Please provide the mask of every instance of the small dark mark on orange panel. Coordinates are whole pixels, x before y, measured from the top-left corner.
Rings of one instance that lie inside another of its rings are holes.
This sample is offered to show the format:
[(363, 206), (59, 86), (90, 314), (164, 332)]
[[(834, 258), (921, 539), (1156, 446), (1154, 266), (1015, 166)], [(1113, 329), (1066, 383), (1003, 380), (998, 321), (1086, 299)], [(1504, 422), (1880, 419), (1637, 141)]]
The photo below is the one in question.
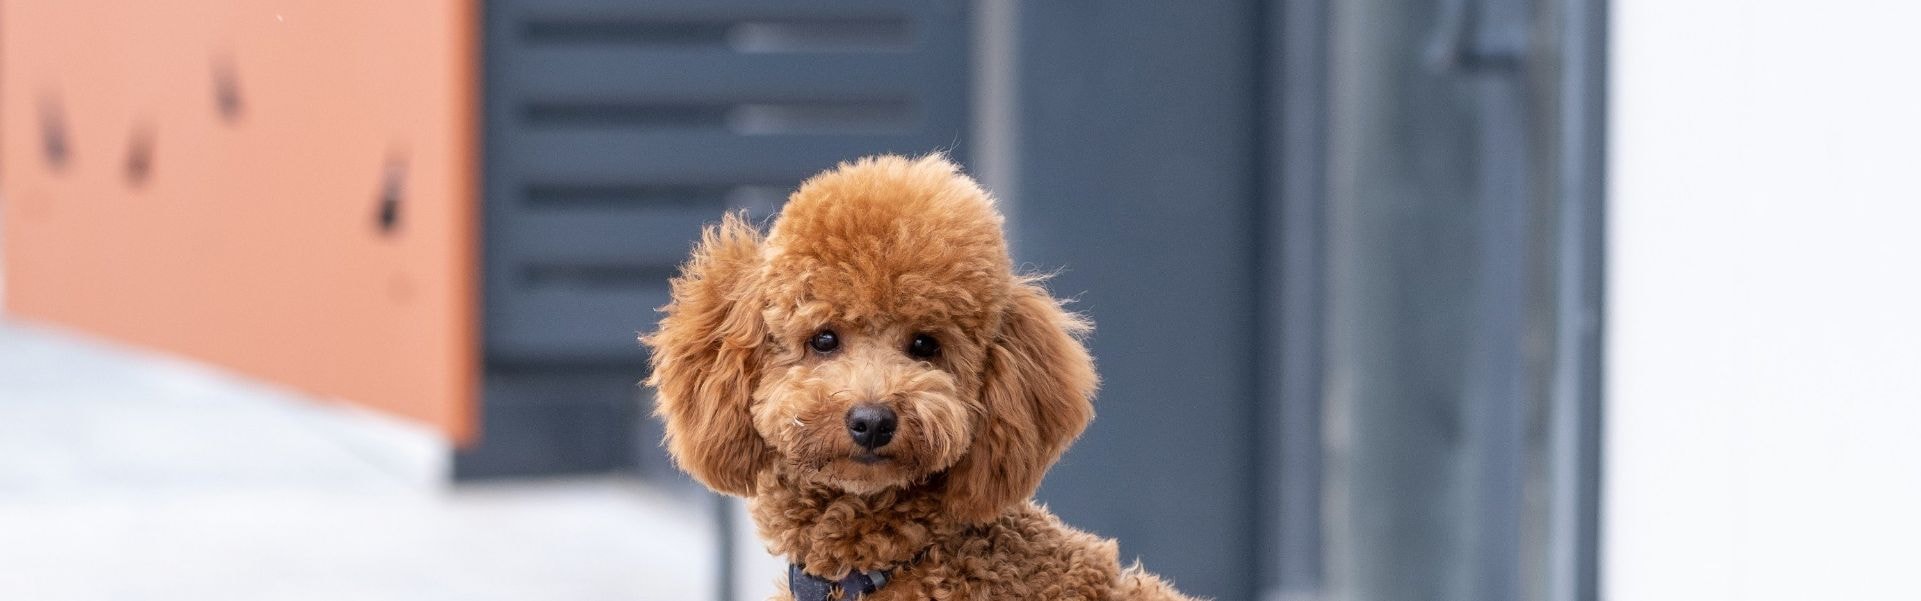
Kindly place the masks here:
[(390, 159), (384, 170), (380, 187), (377, 212), (377, 221), (378, 229), (381, 234), (391, 236), (396, 234), (401, 225), (402, 215), (401, 211), (404, 198), (405, 162), (398, 159)]
[(153, 127), (146, 125), (139, 125), (133, 130), (130, 136), (124, 168), (126, 180), (130, 186), (141, 187), (150, 179), (154, 158), (154, 138)]
[(69, 144), (64, 112), (57, 100), (50, 96), (45, 96), (40, 103), (40, 116), (41, 136), (43, 155), (50, 169), (55, 172), (63, 171), (70, 158), (71, 150)]
[(214, 96), (217, 113), (226, 121), (230, 123), (238, 122), (244, 112), (244, 106), (237, 77), (237, 73), (230, 55), (222, 55), (215, 58), (212, 64), (212, 73), (214, 88)]

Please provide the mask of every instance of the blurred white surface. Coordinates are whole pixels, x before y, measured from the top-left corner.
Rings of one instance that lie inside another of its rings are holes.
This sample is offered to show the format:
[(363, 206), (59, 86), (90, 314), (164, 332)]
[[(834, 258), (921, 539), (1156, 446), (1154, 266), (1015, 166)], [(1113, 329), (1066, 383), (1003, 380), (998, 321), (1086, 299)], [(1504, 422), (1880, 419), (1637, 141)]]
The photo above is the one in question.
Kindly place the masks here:
[(446, 445), (425, 431), (341, 406), (304, 398), (179, 361), (153, 357), (41, 328), (0, 320), (0, 599), (46, 601), (107, 599), (170, 600), (620, 600), (712, 598), (716, 556), (706, 501), (667, 494), (624, 479), (566, 480), (451, 486), (444, 482)]
[(733, 601), (761, 601), (769, 599), (778, 591), (788, 574), (788, 564), (785, 558), (770, 554), (766, 549), (766, 544), (758, 537), (754, 523), (744, 500), (729, 497), (727, 505), (734, 516), (734, 530), (732, 555)]
[(1610, 229), (1604, 524), (1603, 598), (1716, 600), (1921, 599), (1921, 435), (1921, 174), (1921, 3), (1862, 0), (1823, 2), (1622, 0), (1613, 4)]

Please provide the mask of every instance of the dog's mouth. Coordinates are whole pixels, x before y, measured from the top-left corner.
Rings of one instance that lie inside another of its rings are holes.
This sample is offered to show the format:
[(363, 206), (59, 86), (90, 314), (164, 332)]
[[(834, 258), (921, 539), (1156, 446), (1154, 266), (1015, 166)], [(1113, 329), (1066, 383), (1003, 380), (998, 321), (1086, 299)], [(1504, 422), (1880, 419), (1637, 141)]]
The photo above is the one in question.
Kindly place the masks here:
[(813, 477), (848, 492), (867, 494), (906, 484), (914, 479), (914, 462), (911, 457), (865, 450), (853, 450), (836, 454), (820, 463), (813, 471)]

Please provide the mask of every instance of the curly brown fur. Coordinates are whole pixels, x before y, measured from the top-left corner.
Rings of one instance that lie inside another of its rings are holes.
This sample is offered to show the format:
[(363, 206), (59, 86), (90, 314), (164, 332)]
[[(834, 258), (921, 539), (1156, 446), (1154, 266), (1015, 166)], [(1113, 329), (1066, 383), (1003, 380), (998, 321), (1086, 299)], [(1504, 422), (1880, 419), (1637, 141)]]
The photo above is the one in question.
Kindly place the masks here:
[[(678, 279), (658, 332), (642, 340), (652, 348), (658, 415), (667, 423), (665, 445), (683, 470), (717, 491), (747, 497), (768, 548), (818, 576), (837, 579), (851, 571), (891, 570), (892, 580), (869, 599), (1188, 599), (1140, 567), (1121, 567), (1114, 542), (1068, 527), (1030, 499), (1046, 471), (1091, 419), (1097, 376), (1080, 338), (1091, 327), (1049, 295), (1036, 279), (1015, 274), (1003, 238), (1001, 217), (987, 193), (939, 154), (915, 159), (884, 155), (847, 163), (802, 183), (766, 236), (734, 215), (708, 230)], [(857, 404), (883, 407), (898, 417), (898, 429), (888, 443), (865, 449), (850, 436), (847, 414)], [(908, 352), (917, 335), (938, 340), (939, 352), (929, 357)], [(827, 330), (839, 344), (824, 353), (808, 343)]]

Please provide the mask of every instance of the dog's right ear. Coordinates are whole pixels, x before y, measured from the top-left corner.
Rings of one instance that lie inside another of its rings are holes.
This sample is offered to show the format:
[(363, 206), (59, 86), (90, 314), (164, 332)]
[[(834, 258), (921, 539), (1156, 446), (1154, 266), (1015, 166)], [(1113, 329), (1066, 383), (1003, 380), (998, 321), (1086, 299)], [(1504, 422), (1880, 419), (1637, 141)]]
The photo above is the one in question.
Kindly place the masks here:
[(751, 424), (750, 401), (766, 331), (753, 291), (760, 262), (761, 234), (738, 215), (730, 214), (718, 225), (708, 227), (679, 277), (673, 280), (671, 302), (664, 308), (659, 330), (641, 340), (651, 348), (652, 374), (646, 382), (657, 389), (655, 414), (665, 422), (665, 445), (681, 469), (718, 492), (742, 496), (753, 495), (756, 475), (769, 460), (770, 449)]

